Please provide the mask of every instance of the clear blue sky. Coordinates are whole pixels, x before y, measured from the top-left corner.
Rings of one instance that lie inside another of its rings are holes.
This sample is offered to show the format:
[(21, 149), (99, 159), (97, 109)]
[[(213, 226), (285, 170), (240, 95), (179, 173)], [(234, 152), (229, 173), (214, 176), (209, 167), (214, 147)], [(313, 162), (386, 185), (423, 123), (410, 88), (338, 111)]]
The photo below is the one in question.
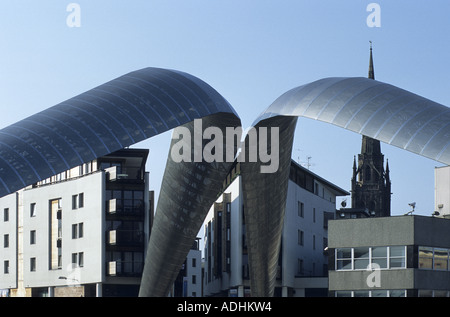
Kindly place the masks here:
[[(289, 89), (324, 77), (343, 76), (367, 76), (370, 39), (373, 43), (376, 79), (398, 86), (450, 107), (450, 40), (450, 0), (421, 1), (417, 0), (376, 1), (358, 0), (213, 0), (132, 0), (128, 1), (82, 0), (3, 0), (0, 7), (0, 102), (1, 106), (0, 127), (6, 126), (128, 72), (150, 66), (169, 68), (188, 72), (206, 81), (227, 99), (240, 114), (244, 127), (249, 126), (257, 116), (279, 96)], [(353, 156), (359, 153), (361, 137), (357, 134), (309, 119), (299, 119), (294, 144), (293, 158), (303, 163), (311, 156), (311, 170), (346, 190), (350, 190)], [(392, 214), (402, 214), (409, 211), (408, 203), (416, 200), (418, 214), (430, 215), (434, 208), (434, 167), (442, 164), (384, 144), (381, 148), (390, 164), (392, 183)], [(149, 169), (151, 173), (151, 186), (158, 194), (171, 132), (136, 145), (150, 148)], [(367, 4), (377, 2), (381, 9), (381, 28), (371, 28), (366, 25)], [(80, 5), (81, 27), (68, 28), (66, 7), (71, 1)]]

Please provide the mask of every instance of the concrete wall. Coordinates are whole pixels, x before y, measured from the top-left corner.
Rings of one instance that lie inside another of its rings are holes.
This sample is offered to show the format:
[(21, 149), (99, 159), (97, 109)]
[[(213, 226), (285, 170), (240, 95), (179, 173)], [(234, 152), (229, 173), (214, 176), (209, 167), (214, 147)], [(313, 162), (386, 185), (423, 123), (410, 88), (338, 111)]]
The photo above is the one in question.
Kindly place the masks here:
[(403, 217), (390, 217), (368, 218), (337, 220), (333, 220), (329, 222), (328, 234), (329, 238), (329, 248), (347, 247), (370, 246), (408, 245), (414, 245), (414, 216), (405, 216)]

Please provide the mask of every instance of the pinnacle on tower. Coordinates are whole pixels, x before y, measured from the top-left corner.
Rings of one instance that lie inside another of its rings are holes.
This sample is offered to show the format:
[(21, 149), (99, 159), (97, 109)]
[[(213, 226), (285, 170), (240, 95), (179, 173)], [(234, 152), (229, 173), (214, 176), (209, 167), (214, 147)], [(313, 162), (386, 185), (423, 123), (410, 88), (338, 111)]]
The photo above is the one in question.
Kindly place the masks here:
[(375, 79), (374, 72), (373, 60), (372, 51), (372, 41), (368, 41), (370, 42), (370, 58), (369, 63), (368, 78), (371, 79)]

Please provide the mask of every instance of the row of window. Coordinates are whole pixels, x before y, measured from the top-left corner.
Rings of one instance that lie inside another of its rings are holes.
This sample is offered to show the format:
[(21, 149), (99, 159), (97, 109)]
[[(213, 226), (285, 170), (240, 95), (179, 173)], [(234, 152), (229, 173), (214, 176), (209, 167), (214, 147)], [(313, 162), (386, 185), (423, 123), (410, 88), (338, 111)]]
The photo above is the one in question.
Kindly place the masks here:
[[(72, 267), (75, 268), (80, 268), (84, 266), (84, 252), (78, 252), (76, 253), (72, 253)], [(36, 262), (37, 262), (36, 257), (31, 257), (30, 260), (30, 272), (35, 272), (37, 267)], [(9, 260), (5, 260), (3, 264), (3, 273), (5, 274), (9, 274), (10, 272), (10, 264)]]
[[(78, 193), (80, 194), (72, 195), (72, 210), (74, 210), (85, 207), (84, 206), (84, 193)], [(31, 203), (30, 206), (30, 217), (35, 217), (37, 213), (37, 210), (36, 203)], [(4, 221), (9, 221), (9, 209), (5, 207), (4, 212)]]
[[(406, 290), (360, 290), (356, 291), (335, 291), (335, 297), (407, 297), (407, 293)], [(419, 297), (450, 297), (450, 291), (444, 290), (418, 290), (417, 295)]]
[[(83, 237), (84, 235), (84, 224), (82, 223), (72, 224), (72, 239), (78, 239)], [(36, 244), (36, 230), (30, 230), (30, 245)], [(9, 234), (4, 234), (3, 245), (4, 249), (9, 247)]]
[(419, 257), (419, 261), (418, 266), (420, 269), (443, 270), (450, 270), (450, 249), (444, 248), (437, 248), (431, 247), (419, 246), (418, 253)]
[(366, 247), (344, 248), (337, 248), (335, 254), (335, 266), (336, 270), (366, 270), (373, 266), (368, 266), (374, 264), (381, 269), (393, 269), (406, 268), (406, 246), (385, 246), (383, 247)]
[[(391, 269), (406, 268), (406, 246), (391, 246), (389, 247), (366, 247), (344, 248), (337, 248), (335, 254), (336, 270), (367, 270), (369, 264), (376, 264), (382, 269)], [(418, 268), (422, 269), (439, 270), (446, 271), (450, 270), (450, 249), (433, 247), (418, 246)]]
[(406, 297), (406, 290), (359, 290), (357, 291), (335, 291), (335, 297)]

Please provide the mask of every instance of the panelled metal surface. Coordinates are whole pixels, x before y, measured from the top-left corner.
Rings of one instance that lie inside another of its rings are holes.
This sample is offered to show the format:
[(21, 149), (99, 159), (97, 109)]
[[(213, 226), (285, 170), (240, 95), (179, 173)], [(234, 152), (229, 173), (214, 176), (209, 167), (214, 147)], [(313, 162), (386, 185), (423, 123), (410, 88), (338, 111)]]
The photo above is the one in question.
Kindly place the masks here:
[(305, 117), (333, 124), (338, 126), (381, 141), (446, 164), (450, 164), (450, 108), (389, 84), (366, 78), (326, 78), (292, 89), (281, 96), (259, 116), (256, 122), (262, 119), (279, 115)]
[[(293, 135), (295, 130), (292, 126), (295, 117), (305, 117), (329, 123), (387, 143), (446, 164), (450, 164), (450, 109), (442, 105), (397, 87), (368, 78), (325, 78), (290, 90), (274, 101), (255, 121), (254, 126), (280, 126), (280, 141), (279, 148), (286, 151), (280, 151), (280, 168), (287, 157), (291, 157)], [(248, 220), (247, 228), (248, 248), (250, 262), (251, 290), (253, 296), (272, 296), (274, 292), (281, 236), (281, 231), (275, 230), (284, 218), (288, 175), (282, 167), (276, 173), (268, 175), (260, 174), (258, 168), (250, 168), (248, 163), (241, 166), (243, 176), (245, 215)], [(276, 205), (280, 201), (284, 203)]]
[(196, 119), (220, 112), (237, 114), (225, 99), (211, 87), (199, 79), (191, 75), (177, 71), (155, 68), (145, 68), (122, 76), (0, 130), (0, 197), (13, 192), (81, 164), (131, 145)]

